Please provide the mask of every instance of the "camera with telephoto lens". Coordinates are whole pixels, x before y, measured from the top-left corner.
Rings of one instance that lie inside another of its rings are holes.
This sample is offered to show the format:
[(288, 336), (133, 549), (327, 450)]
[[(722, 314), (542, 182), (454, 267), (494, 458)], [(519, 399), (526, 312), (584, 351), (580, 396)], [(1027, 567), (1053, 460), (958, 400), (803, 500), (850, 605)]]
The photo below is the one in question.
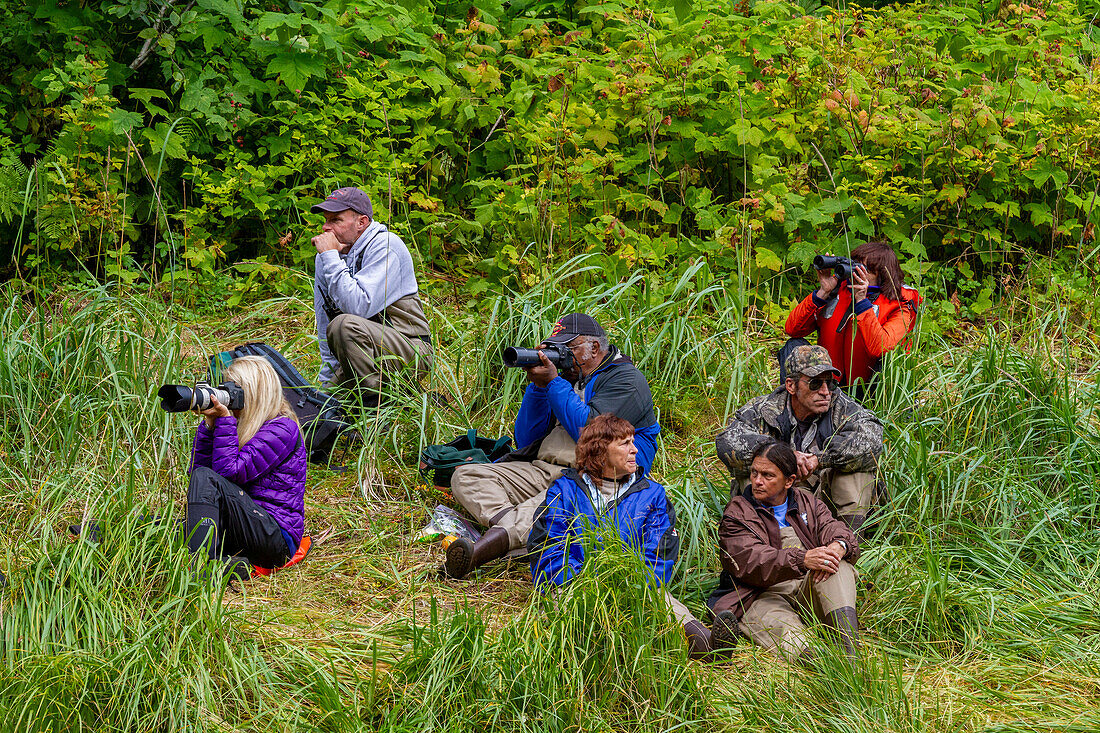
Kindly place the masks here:
[(853, 268), (853, 263), (849, 258), (829, 255), (816, 255), (813, 261), (813, 267), (817, 270), (832, 270), (835, 276), (840, 280), (851, 280)]
[(526, 368), (539, 366), (541, 362), (538, 355), (540, 351), (545, 354), (549, 361), (555, 365), (559, 371), (569, 371), (576, 365), (571, 351), (565, 346), (550, 345), (543, 348), (535, 349), (516, 347), (505, 347), (502, 352), (502, 359), (505, 367), (512, 368)]
[(225, 382), (216, 387), (204, 382), (199, 382), (192, 388), (185, 385), (165, 384), (157, 391), (161, 401), (160, 407), (168, 412), (183, 412), (194, 409), (203, 410), (210, 408), (214, 397), (229, 410), (238, 410), (244, 407), (244, 393), (242, 387), (233, 382)]

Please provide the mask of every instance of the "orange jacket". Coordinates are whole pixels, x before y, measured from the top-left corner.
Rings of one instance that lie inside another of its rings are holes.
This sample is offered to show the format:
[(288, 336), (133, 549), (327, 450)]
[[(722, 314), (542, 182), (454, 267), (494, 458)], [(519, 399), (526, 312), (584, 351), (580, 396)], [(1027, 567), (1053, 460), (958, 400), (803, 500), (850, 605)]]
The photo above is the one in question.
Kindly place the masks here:
[(906, 300), (898, 301), (890, 300), (879, 293), (872, 303), (866, 299), (856, 304), (855, 329), (852, 325), (852, 297), (848, 284), (845, 280), (831, 299), (823, 302), (816, 298), (816, 289), (796, 306), (789, 315), (785, 325), (785, 332), (792, 338), (805, 337), (817, 330), (819, 344), (827, 349), (835, 366), (841, 371), (841, 384), (846, 386), (856, 379), (867, 381), (879, 366), (882, 355), (894, 349), (913, 328), (920, 299), (916, 290), (906, 287), (901, 288)]

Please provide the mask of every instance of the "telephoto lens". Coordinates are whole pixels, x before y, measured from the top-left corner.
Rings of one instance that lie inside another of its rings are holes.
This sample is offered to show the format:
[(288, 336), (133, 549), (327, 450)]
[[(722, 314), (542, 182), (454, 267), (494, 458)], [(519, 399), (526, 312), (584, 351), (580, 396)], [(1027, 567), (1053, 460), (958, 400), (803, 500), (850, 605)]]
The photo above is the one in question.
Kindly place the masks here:
[(193, 409), (204, 410), (212, 406), (214, 397), (229, 410), (241, 410), (244, 405), (243, 389), (234, 382), (225, 382), (216, 388), (206, 383), (199, 382), (194, 388), (183, 385), (165, 384), (158, 391), (161, 408), (168, 412), (185, 412)]
[(539, 352), (543, 352), (551, 363), (555, 365), (560, 371), (568, 371), (575, 365), (572, 353), (567, 347), (549, 346), (540, 349), (533, 349), (518, 347), (505, 347), (502, 351), (502, 360), (505, 367), (510, 368), (528, 368), (540, 365)]

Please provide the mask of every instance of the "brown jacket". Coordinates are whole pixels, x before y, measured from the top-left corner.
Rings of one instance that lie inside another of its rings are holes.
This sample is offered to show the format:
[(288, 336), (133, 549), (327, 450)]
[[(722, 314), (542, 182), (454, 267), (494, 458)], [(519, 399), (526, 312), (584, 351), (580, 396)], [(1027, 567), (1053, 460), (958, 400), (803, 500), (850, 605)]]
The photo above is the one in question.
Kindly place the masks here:
[[(750, 487), (743, 495), (732, 498), (725, 509), (719, 527), (720, 557), (723, 569), (719, 585), (711, 595), (708, 604), (714, 613), (731, 610), (740, 618), (757, 596), (772, 585), (803, 576), (807, 572), (804, 563), (805, 549), (782, 547), (779, 526), (770, 507), (763, 506), (753, 498)], [(856, 537), (844, 523), (834, 518), (825, 503), (802, 488), (793, 488), (789, 491), (787, 520), (804, 548), (808, 549), (827, 545), (837, 540), (843, 540), (849, 548), (843, 559), (854, 564), (860, 553)]]

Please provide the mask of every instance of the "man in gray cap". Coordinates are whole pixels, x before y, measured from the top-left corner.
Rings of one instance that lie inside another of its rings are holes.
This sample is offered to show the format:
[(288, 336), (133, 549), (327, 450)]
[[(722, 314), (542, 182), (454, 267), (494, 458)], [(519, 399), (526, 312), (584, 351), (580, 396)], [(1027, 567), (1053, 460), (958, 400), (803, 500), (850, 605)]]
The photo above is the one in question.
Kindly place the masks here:
[(772, 393), (755, 398), (737, 411), (732, 421), (716, 438), (717, 453), (733, 475), (732, 490), (739, 495), (747, 485), (753, 453), (759, 445), (773, 439), (789, 444), (795, 450), (800, 485), (825, 498), (837, 517), (858, 534), (873, 502), (878, 458), (883, 450), (883, 425), (876, 416), (839, 390), (838, 374), (825, 347), (803, 345), (791, 350), (786, 359), (784, 384)]
[(373, 219), (373, 207), (368, 195), (356, 187), (337, 188), (322, 202), (311, 207), (313, 213), (322, 213), (325, 219), (321, 233), (311, 239), (316, 249), (314, 295), (315, 313), (322, 364), (320, 379), (326, 385), (343, 385), (357, 390), (365, 405), (377, 404), (383, 380), (397, 370), (409, 367), (415, 380), (421, 378), (430, 368), (434, 355), (428, 323), (418, 293), (418, 287), (409, 250), (400, 238)]

